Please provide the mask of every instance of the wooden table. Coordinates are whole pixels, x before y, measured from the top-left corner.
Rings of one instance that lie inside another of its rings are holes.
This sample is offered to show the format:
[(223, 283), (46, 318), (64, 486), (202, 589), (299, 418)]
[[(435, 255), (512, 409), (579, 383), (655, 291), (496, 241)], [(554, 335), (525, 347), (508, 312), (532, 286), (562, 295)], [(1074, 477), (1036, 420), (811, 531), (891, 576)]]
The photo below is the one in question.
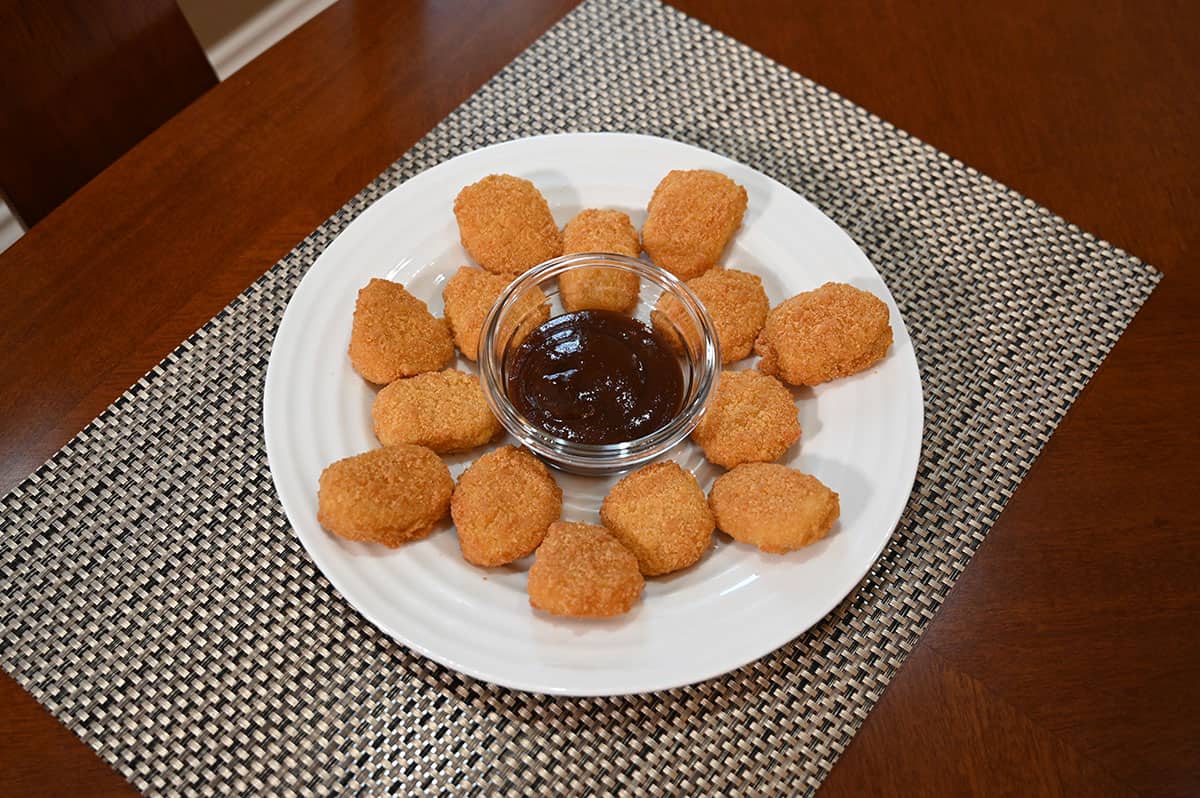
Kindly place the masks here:
[[(1200, 589), (1200, 533), (1196, 504), (1200, 334), (1197, 208), (1200, 204), (1200, 4), (1017, 0), (989, 3), (681, 1), (677, 5), (1161, 268), (1167, 277), (1069, 414), (945, 604), (821, 790), (824, 796), (876, 794), (1197, 794), (1200, 790)], [(0, 492), (11, 488), (569, 9), (572, 0), (397, 2), (374, 0), (335, 5), (195, 103), (69, 200), (0, 259)], [(5, 676), (0, 682), (0, 792), (11, 795), (130, 795), (131, 788)]]

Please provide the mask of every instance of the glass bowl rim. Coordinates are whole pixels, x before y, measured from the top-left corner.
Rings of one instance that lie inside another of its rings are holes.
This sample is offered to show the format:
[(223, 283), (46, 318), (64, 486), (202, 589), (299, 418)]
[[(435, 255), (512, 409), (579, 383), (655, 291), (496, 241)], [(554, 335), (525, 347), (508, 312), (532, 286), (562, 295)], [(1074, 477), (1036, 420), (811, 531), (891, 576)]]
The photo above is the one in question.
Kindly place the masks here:
[[(715, 391), (721, 370), (720, 346), (714, 322), (696, 293), (677, 277), (666, 270), (644, 260), (614, 253), (588, 252), (558, 256), (535, 266), (513, 279), (498, 296), (484, 319), (477, 358), (486, 400), (502, 426), (536, 454), (568, 470), (615, 471), (634, 467), (674, 447), (698, 425)], [(503, 384), (501, 360), (497, 355), (500, 322), (526, 290), (572, 270), (591, 267), (609, 267), (632, 273), (649, 281), (676, 298), (700, 331), (701, 346), (696, 356), (686, 353), (697, 373), (694, 390), (685, 396), (685, 404), (666, 425), (644, 436), (627, 441), (604, 444), (579, 443), (549, 433), (526, 420), (510, 402)]]

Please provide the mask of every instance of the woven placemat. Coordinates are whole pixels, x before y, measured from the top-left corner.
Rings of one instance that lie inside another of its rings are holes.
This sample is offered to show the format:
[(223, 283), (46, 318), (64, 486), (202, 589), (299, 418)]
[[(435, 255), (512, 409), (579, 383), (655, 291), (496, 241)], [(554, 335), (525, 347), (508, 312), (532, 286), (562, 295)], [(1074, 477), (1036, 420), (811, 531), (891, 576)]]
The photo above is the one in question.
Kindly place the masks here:
[[(635, 793), (656, 794), (811, 793), (851, 738), (1073, 400), (1159, 279), (1152, 269), (813, 83), (688, 17), (649, 1), (590, 0), (558, 24), (120, 399), (0, 504), (0, 665), (139, 789), (152, 794), (223, 795), (231, 792), (341, 794)], [(905, 317), (920, 360), (926, 401), (924, 452), (911, 499), (890, 545), (862, 585), (815, 629), (754, 665), (694, 687), (644, 697), (552, 700), (477, 683), (410, 653), (365, 623), (318, 573), (290, 530), (273, 489), (262, 444), (261, 393), (272, 337), (295, 284), (333, 237), (374, 200), (417, 172), (470, 149), (539, 132), (625, 130), (669, 137), (725, 154), (775, 177), (809, 198), (853, 237), (883, 274)]]

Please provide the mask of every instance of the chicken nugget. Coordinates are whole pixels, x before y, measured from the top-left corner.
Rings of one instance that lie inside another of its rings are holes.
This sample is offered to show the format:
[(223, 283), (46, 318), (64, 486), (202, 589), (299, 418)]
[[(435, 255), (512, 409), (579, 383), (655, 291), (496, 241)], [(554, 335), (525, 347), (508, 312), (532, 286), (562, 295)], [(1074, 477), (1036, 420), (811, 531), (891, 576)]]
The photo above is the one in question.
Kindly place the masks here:
[(550, 524), (560, 518), (562, 507), (562, 491), (541, 461), (523, 448), (505, 446), (481, 456), (460, 477), (451, 501), (451, 515), (458, 529), (459, 544), (465, 560), (479, 566), (492, 567), (509, 563), (531, 554), (541, 543)]
[[(587, 309), (609, 310), (623, 313), (628, 312), (636, 306), (640, 289), (640, 281), (637, 275), (614, 268), (597, 267), (576, 269), (559, 276), (558, 281), (563, 307), (570, 312)], [(563, 229), (564, 254), (592, 252), (617, 253), (637, 259), (641, 250), (638, 234), (627, 214), (614, 210), (585, 209), (574, 217)]]
[(827, 535), (840, 513), (839, 496), (814, 477), (778, 464), (764, 463), (747, 463), (737, 467), (718, 478), (710, 491), (709, 502), (719, 528), (738, 541), (754, 545), (765, 552), (780, 554), (814, 543)]
[(714, 266), (741, 223), (749, 201), (745, 189), (726, 176), (710, 170), (675, 171), (668, 173), (656, 187), (648, 207), (648, 215), (642, 230), (642, 246), (656, 264), (686, 281), (698, 276)]
[(531, 181), (504, 174), (488, 176), (460, 191), (454, 203), (454, 213), (458, 223), (462, 245), (481, 266), (493, 273), (517, 275), (542, 262), (562, 254), (562, 239), (545, 199)]
[[(454, 342), (463, 355), (472, 361), (477, 361), (482, 327), (488, 313), (501, 293), (511, 281), (511, 276), (493, 274), (474, 267), (462, 266), (443, 287), (443, 299), (447, 321), (453, 334)], [(516, 343), (528, 332), (549, 319), (550, 309), (546, 295), (538, 289), (533, 289), (518, 300), (518, 306), (513, 309), (513, 318), (520, 319), (521, 334)]]
[(353, 366), (359, 374), (372, 383), (387, 384), (397, 379), (443, 368), (454, 358), (454, 349), (448, 325), (444, 320), (433, 317), (425, 304), (407, 291), (402, 285), (386, 280), (375, 278), (358, 292), (349, 346), (349, 356)]
[(406, 443), (425, 446), (439, 453), (459, 452), (485, 444), (499, 436), (504, 431), (489, 408), (478, 377), (448, 368), (440, 372), (431, 372), (393, 382), (378, 393), (372, 408), (375, 435), (384, 446)]
[(616, 484), (602, 503), (600, 515), (603, 524), (637, 557), (641, 572), (646, 576), (660, 575), (688, 567), (696, 563), (710, 546), (715, 523), (702, 491), (694, 476), (671, 460), (646, 466), (627, 475)]
[(797, 407), (789, 391), (775, 378), (753, 370), (723, 372), (714, 397), (701, 422), (692, 433), (692, 438), (703, 450), (708, 461), (725, 468), (733, 468), (741, 463), (775, 461), (801, 437)]
[(393, 548), (428, 535), (448, 513), (454, 483), (447, 466), (432, 450), (421, 446), (402, 444), (370, 451), (334, 462), (323, 471), (319, 479), (318, 502), (318, 522), (327, 530), (346, 539), (362, 542), (378, 543)]
[[(764, 325), (769, 310), (769, 302), (759, 277), (744, 271), (716, 268), (685, 282), (697, 295), (713, 320), (721, 349), (722, 365), (750, 356), (756, 337)], [(690, 331), (690, 323), (682, 306), (674, 296), (663, 293), (650, 317), (655, 326), (674, 347), (680, 348), (676, 327)]]
[(830, 282), (813, 291), (799, 294), (783, 302), (769, 313), (764, 326), (755, 343), (755, 351), (762, 357), (757, 367), (764, 373), (774, 375), (791, 384), (814, 386), (827, 381), (861, 372), (878, 362), (884, 357), (893, 340), (887, 305), (873, 294), (843, 283)]
[(639, 570), (637, 558), (604, 527), (583, 523), (556, 522), (550, 525), (544, 540), (538, 548), (528, 575), (529, 602), (532, 607), (558, 616), (588, 618), (611, 617), (625, 613), (638, 601), (644, 586), (644, 579)]

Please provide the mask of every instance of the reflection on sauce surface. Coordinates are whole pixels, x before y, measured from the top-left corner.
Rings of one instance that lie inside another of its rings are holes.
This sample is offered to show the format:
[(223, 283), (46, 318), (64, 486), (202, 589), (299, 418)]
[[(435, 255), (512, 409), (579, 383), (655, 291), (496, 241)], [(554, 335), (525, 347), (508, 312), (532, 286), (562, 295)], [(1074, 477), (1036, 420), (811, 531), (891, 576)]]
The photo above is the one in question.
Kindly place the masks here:
[(613, 311), (587, 310), (557, 316), (531, 332), (511, 354), (506, 370), (506, 391), (513, 406), (531, 423), (553, 435), (578, 443), (598, 444), (630, 441), (661, 429), (679, 412), (683, 391), (683, 378), (680, 363), (665, 340), (641, 321)]

